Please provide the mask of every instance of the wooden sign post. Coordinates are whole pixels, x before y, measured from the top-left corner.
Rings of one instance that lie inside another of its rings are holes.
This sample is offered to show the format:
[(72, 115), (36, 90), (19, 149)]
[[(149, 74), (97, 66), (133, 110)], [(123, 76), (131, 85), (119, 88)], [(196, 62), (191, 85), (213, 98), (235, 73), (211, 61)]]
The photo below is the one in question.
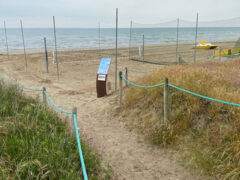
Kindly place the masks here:
[(97, 93), (97, 97), (102, 97), (107, 95), (106, 86), (108, 71), (110, 66), (111, 60), (111, 58), (102, 58), (101, 62), (100, 63), (97, 75), (96, 84)]

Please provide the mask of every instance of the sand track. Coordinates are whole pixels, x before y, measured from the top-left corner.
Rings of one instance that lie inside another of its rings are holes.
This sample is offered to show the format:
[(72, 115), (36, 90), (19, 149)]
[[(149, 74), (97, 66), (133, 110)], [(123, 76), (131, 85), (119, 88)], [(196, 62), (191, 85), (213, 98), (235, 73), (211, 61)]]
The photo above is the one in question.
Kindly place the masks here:
[[(113, 117), (109, 109), (115, 108), (117, 93), (113, 93), (112, 95), (99, 99), (96, 97), (95, 82), (98, 65), (89, 63), (79, 63), (60, 66), (61, 74), (59, 82), (56, 76), (55, 66), (50, 63), (50, 73), (46, 75), (44, 67), (44, 59), (42, 54), (28, 55), (29, 64), (27, 72), (25, 70), (22, 55), (12, 55), (10, 61), (7, 61), (5, 56), (0, 56), (0, 73), (6, 76), (10, 79), (16, 81), (24, 86), (38, 88), (45, 86), (49, 95), (57, 105), (69, 111), (75, 105), (78, 109), (78, 118), (81, 136), (93, 147), (97, 149), (101, 156), (104, 163), (109, 163), (117, 175), (119, 179), (141, 180), (174, 179), (184, 180), (189, 179), (200, 179), (192, 175), (184, 168), (179, 165), (176, 161), (177, 153), (170, 149), (163, 149), (156, 147), (145, 141), (143, 137), (134, 131), (130, 131), (125, 127), (125, 123), (117, 118)], [(129, 68), (141, 70), (161, 68), (161, 66), (156, 66), (148, 64), (143, 64), (126, 60), (122, 60), (119, 64), (119, 69), (123, 69), (126, 65)], [(129, 79), (136, 79), (144, 74), (129, 73)], [(110, 70), (109, 81), (113, 83), (114, 66), (112, 65)], [(33, 95), (40, 94), (27, 91), (26, 94)], [(34, 60), (30, 58), (34, 55)], [(38, 96), (41, 98), (41, 94)]]

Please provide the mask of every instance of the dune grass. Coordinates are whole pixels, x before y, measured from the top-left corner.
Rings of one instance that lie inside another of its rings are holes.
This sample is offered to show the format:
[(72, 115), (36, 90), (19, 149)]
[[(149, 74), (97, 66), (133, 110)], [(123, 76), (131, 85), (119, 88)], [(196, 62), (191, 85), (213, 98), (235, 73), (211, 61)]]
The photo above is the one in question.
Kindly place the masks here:
[[(66, 179), (71, 180), (83, 179), (77, 146), (77, 144), (75, 136), (71, 134), (66, 121), (63, 121), (55, 112), (48, 109), (35, 99), (24, 96), (20, 90), (12, 86), (8, 86), (0, 81), (0, 179)], [(85, 142), (81, 140), (84, 157), (89, 179), (111, 179), (111, 171), (102, 167), (98, 156)]]
[[(122, 117), (126, 119), (136, 127), (150, 140), (155, 144), (163, 146), (171, 145), (182, 148), (184, 155), (184, 164), (190, 166), (195, 169), (200, 169), (200, 172), (215, 179), (240, 179), (240, 108), (209, 101), (174, 89), (169, 86), (169, 120), (166, 124), (163, 120), (163, 87), (151, 89), (146, 89), (132, 87), (125, 89), (125, 95), (122, 110), (121, 108)], [(194, 65), (178, 66), (172, 66), (161, 69), (156, 72), (146, 76), (137, 82), (137, 84), (146, 85), (153, 85), (164, 81), (165, 76), (169, 79), (169, 83), (188, 90), (207, 96), (218, 99), (236, 103), (240, 103), (240, 60), (234, 60), (227, 62), (212, 62)]]

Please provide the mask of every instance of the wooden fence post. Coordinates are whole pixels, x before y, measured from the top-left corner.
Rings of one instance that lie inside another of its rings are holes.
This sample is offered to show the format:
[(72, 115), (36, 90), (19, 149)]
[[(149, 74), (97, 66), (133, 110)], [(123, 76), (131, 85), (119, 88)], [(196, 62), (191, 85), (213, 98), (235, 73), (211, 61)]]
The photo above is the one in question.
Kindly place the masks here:
[[(125, 68), (125, 77), (127, 81), (128, 79), (128, 70), (126, 66)], [(125, 80), (126, 86), (127, 87), (128, 86), (128, 82), (126, 81)]]
[(168, 120), (168, 78), (165, 78), (164, 85), (164, 122), (167, 122)]
[(73, 107), (72, 112), (72, 123), (70, 123), (71, 133), (74, 134), (74, 119), (73, 115), (75, 114), (77, 118), (77, 108), (75, 107)]
[(45, 92), (46, 92), (46, 88), (45, 87), (41, 88), (43, 89), (43, 102), (46, 106), (47, 103), (47, 100)]
[(120, 71), (119, 74), (119, 79), (120, 93), (120, 107), (122, 104), (122, 71)]

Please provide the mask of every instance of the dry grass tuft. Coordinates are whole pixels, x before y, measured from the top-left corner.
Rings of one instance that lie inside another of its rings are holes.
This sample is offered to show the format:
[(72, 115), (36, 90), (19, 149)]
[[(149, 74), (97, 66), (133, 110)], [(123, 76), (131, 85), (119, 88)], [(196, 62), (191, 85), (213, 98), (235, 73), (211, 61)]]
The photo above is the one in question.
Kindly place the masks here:
[[(193, 96), (169, 87), (169, 123), (163, 123), (163, 87), (151, 89), (144, 89), (132, 87), (127, 89), (122, 110), (123, 116), (137, 126), (142, 133), (155, 144), (162, 145), (170, 145), (183, 144), (187, 150), (185, 163), (195, 168), (201, 167), (204, 171), (204, 173), (218, 179), (240, 179), (240, 108), (213, 102)], [(240, 103), (240, 60), (232, 60), (232, 61), (221, 63), (215, 62), (192, 65), (167, 67), (158, 71), (139, 80), (137, 84), (150, 85), (157, 84), (163, 81), (165, 77), (169, 77), (169, 83), (188, 90), (210, 97), (222, 100), (236, 103)]]

